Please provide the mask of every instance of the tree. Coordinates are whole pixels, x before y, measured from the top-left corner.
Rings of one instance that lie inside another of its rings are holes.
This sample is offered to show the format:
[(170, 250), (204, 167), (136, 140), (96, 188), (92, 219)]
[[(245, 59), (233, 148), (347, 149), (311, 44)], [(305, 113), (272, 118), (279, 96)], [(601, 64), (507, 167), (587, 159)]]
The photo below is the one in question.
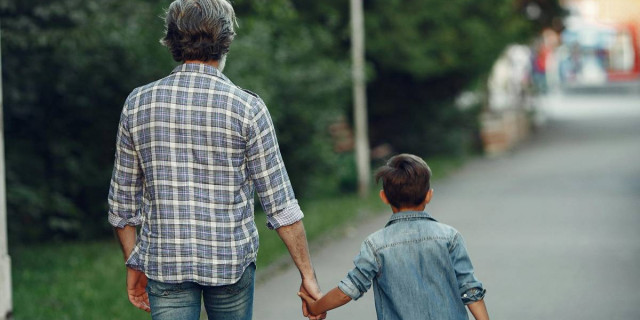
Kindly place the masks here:
[(163, 59), (149, 42), (157, 43), (162, 30), (162, 21), (158, 19), (156, 6), (144, 1), (36, 1), (3, 3), (0, 13), (4, 35), (2, 50), (4, 54), (5, 114), (9, 228), (11, 238), (33, 241), (54, 238), (90, 238), (110, 233), (105, 218), (107, 193), (113, 161), (115, 136), (119, 114), (126, 96), (133, 87), (160, 75), (159, 71), (171, 64), (170, 59)]
[[(455, 155), (466, 151), (474, 139), (476, 108), (462, 111), (454, 107), (454, 99), (461, 91), (481, 87), (493, 63), (506, 45), (513, 42), (527, 42), (541, 26), (538, 22), (527, 20), (523, 6), (532, 1), (550, 4), (542, 7), (546, 17), (557, 16), (557, 0), (489, 0), (485, 1), (459, 0), (442, 1), (438, 0), (411, 1), (389, 0), (370, 0), (364, 2), (366, 19), (367, 59), (369, 63), (369, 80), (368, 91), (370, 139), (373, 147), (387, 143), (397, 152), (411, 152), (423, 155), (447, 153)], [(344, 1), (335, 0), (317, 1), (294, 0), (295, 5), (307, 21), (320, 21), (329, 29), (346, 52), (349, 44), (347, 7)]]
[(426, 155), (441, 153), (457, 154), (465, 150), (475, 129), (474, 114), (456, 109), (453, 102), (459, 92), (482, 82), (497, 57), (508, 43), (527, 40), (533, 29), (523, 15), (517, 14), (513, 0), (492, 0), (482, 1), (462, 0), (440, 1), (371, 1), (368, 10), (367, 29), (369, 42), (368, 53), (376, 71), (376, 77), (369, 89), (372, 129), (372, 142), (376, 144), (390, 143), (396, 150)]
[(332, 144), (327, 129), (330, 124), (343, 113), (349, 102), (349, 55), (336, 55), (336, 40), (328, 29), (318, 22), (306, 20), (289, 0), (275, 0), (269, 1), (246, 0), (233, 2), (239, 21), (238, 34), (232, 45), (225, 73), (239, 85), (255, 92), (264, 99), (273, 117), (282, 154), (297, 196), (310, 196), (335, 192), (339, 187), (341, 177), (335, 174), (336, 168), (342, 160), (332, 149)]

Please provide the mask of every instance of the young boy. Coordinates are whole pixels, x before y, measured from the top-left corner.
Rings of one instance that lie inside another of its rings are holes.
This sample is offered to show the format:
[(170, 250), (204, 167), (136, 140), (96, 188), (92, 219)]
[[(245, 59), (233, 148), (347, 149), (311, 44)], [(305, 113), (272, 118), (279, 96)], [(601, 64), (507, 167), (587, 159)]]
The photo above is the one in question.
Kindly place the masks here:
[(315, 301), (303, 292), (298, 293), (308, 304), (308, 310), (313, 315), (318, 315), (361, 297), (373, 283), (377, 318), (386, 320), (395, 319), (415, 320), (420, 319), (468, 319), (465, 304), (477, 320), (489, 319), (483, 299), (486, 291), (475, 277), (462, 237), (454, 228), (438, 222), (423, 210), (432, 198), (433, 191), (430, 187), (431, 170), (421, 158), (408, 154), (400, 154), (390, 159), (387, 164), (376, 172), (376, 181), (382, 180), (383, 188), (379, 195), (383, 202), (390, 205), (393, 213), (385, 227), (366, 238), (361, 247), (361, 251), (354, 259), (355, 266), (339, 284), (319, 300)]

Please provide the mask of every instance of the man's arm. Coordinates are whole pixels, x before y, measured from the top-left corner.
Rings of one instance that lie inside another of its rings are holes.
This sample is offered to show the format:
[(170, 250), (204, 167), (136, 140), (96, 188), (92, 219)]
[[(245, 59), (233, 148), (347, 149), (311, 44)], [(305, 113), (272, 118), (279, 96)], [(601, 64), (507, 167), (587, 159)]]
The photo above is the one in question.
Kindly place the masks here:
[(306, 301), (308, 305), (308, 309), (311, 315), (317, 315), (326, 313), (328, 311), (336, 308), (342, 306), (351, 301), (351, 298), (348, 296), (337, 287), (335, 287), (320, 299), (316, 300), (311, 297), (302, 291), (297, 294)]
[[(109, 208), (108, 221), (113, 226), (120, 244), (126, 264), (136, 244), (136, 225), (141, 224), (141, 213), (137, 208), (141, 200), (143, 175), (141, 170), (139, 161), (128, 126), (128, 117), (127, 110), (128, 98), (122, 112), (117, 136), (114, 166), (108, 198)], [(126, 279), (128, 298), (133, 305), (145, 311), (150, 311), (148, 296), (146, 292), (147, 278), (143, 272), (127, 266), (127, 275)]]
[[(271, 229), (276, 229), (280, 237), (285, 244), (302, 277), (302, 283), (300, 289), (315, 298), (320, 298), (321, 295), (310, 260), (308, 246), (304, 228), (302, 222), (303, 214), (296, 199), (280, 153), (274, 126), (268, 110), (261, 99), (257, 99), (251, 105), (251, 110), (254, 114), (247, 129), (247, 169), (253, 181), (263, 208), (267, 216), (267, 226)], [(302, 301), (303, 316), (308, 316), (306, 303)], [(318, 317), (310, 317), (314, 319), (322, 319), (325, 315)]]
[(129, 257), (135, 246), (136, 242), (136, 227), (128, 225), (126, 225), (122, 228), (113, 227), (119, 242), (122, 251), (125, 262), (129, 259)]
[[(150, 312), (149, 299), (146, 291), (146, 287), (148, 280), (146, 276), (143, 272), (127, 267), (127, 273), (126, 282), (129, 301), (136, 307), (145, 311)], [(123, 228), (114, 228), (117, 237), (126, 263), (136, 243), (136, 228), (133, 226), (127, 225)]]
[(313, 268), (310, 259), (305, 230), (302, 220), (300, 220), (290, 225), (284, 226), (277, 229), (278, 234), (286, 246), (295, 264), (298, 269), (303, 280), (307, 279), (315, 281), (316, 280)]
[(489, 320), (489, 317), (484, 300), (480, 300), (478, 301), (477, 301), (467, 305), (467, 306), (472, 314), (476, 320)]
[[(290, 225), (284, 226), (277, 229), (276, 230), (287, 248), (294, 262), (300, 273), (302, 280), (302, 282), (300, 290), (308, 294), (315, 299), (319, 299), (322, 295), (316, 279), (314, 270), (311, 263), (306, 235), (303, 222), (300, 220)], [(308, 316), (307, 306), (303, 303), (303, 315)], [(320, 315), (320, 318), (324, 318), (327, 315)]]

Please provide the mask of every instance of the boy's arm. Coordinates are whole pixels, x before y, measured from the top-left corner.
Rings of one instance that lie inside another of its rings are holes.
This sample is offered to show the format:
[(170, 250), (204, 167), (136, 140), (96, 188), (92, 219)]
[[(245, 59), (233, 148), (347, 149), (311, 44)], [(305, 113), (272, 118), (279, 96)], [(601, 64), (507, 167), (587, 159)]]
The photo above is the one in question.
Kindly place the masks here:
[(317, 301), (304, 292), (297, 293), (304, 301), (307, 304), (309, 313), (313, 315), (325, 313), (327, 311), (341, 306), (352, 300), (357, 300), (369, 289), (376, 274), (380, 270), (375, 257), (375, 253), (371, 244), (367, 239), (362, 244), (360, 253), (354, 259), (355, 267), (348, 273), (346, 278), (341, 281), (338, 286), (333, 289)]
[(467, 306), (472, 314), (476, 320), (489, 320), (489, 317), (484, 300), (480, 300), (478, 301), (477, 301), (467, 305)]
[(307, 302), (308, 306), (308, 310), (311, 315), (318, 315), (341, 306), (351, 301), (351, 298), (344, 293), (337, 287), (336, 287), (321, 298), (315, 301), (309, 296), (303, 292), (298, 292), (298, 295)]
[(449, 249), (460, 292), (462, 302), (466, 305), (482, 300), (486, 293), (481, 282), (475, 277), (473, 266), (466, 249), (466, 246), (462, 237), (459, 233), (456, 233)]

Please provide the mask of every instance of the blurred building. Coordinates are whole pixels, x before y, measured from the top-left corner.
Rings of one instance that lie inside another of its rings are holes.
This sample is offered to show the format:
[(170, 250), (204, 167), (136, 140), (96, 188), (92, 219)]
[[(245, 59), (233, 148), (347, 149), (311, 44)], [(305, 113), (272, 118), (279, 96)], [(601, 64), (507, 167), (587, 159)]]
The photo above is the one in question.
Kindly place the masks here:
[(607, 22), (622, 22), (635, 21), (636, 23), (640, 23), (640, 1), (636, 0), (562, 0), (561, 3), (567, 8), (574, 8), (583, 12), (585, 18), (598, 21)]
[(566, 29), (562, 33), (562, 44), (556, 52), (557, 69), (559, 81), (564, 85), (595, 86), (613, 82), (640, 80), (640, 0), (563, 0), (562, 3), (570, 13), (565, 22)]

